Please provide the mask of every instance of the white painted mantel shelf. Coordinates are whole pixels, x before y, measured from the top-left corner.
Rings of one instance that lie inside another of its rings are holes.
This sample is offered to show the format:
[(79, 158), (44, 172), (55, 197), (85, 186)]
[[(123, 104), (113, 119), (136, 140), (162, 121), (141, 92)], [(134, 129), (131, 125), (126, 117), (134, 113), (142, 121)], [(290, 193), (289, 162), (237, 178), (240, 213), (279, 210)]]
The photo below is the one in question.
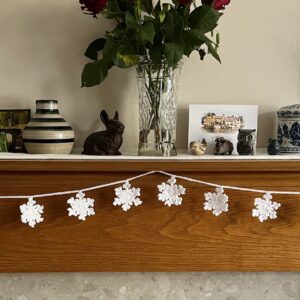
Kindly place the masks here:
[(167, 157), (137, 156), (137, 150), (128, 150), (123, 151), (123, 155), (119, 156), (97, 156), (83, 155), (74, 153), (69, 155), (45, 154), (36, 154), (14, 153), (0, 153), (0, 160), (82, 160), (91, 161), (112, 160), (116, 161), (129, 160), (170, 160), (174, 161), (187, 160), (192, 160), (196, 161), (203, 160), (300, 160), (300, 154), (284, 154), (272, 156), (268, 155), (266, 149), (262, 148), (258, 148), (255, 155), (251, 156), (242, 156), (236, 155), (226, 156), (208, 155), (196, 156), (189, 154), (187, 150), (179, 150), (177, 156), (173, 157)]

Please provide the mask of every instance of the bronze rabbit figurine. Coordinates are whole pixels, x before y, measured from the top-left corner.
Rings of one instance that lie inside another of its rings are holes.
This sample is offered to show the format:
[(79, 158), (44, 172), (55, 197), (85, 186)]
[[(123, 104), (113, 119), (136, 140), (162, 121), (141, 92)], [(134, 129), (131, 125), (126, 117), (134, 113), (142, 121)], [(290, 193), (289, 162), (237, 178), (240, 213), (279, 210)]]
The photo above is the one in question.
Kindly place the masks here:
[(84, 149), (82, 154), (91, 155), (121, 155), (121, 152), (118, 150), (121, 148), (123, 141), (122, 135), (124, 131), (125, 127), (119, 120), (118, 112), (116, 111), (114, 118), (110, 119), (106, 111), (102, 110), (100, 114), (100, 118), (106, 127), (106, 131), (95, 132), (89, 135), (86, 139), (84, 145)]

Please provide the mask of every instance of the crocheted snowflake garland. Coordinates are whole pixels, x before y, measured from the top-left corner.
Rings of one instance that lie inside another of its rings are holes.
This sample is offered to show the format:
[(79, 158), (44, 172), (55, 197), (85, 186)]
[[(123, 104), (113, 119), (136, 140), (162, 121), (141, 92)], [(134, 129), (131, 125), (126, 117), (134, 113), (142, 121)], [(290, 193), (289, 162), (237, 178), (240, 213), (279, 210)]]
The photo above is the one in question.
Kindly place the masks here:
[(121, 206), (124, 212), (130, 209), (132, 205), (133, 205), (137, 206), (142, 204), (142, 202), (139, 197), (140, 195), (140, 188), (136, 188), (132, 187), (128, 180), (123, 185), (122, 187), (119, 187), (115, 189), (115, 193), (116, 197), (114, 200), (113, 205), (116, 206)]
[(223, 188), (222, 187), (218, 187), (215, 189), (215, 193), (205, 193), (204, 196), (206, 201), (204, 203), (204, 210), (208, 210), (212, 212), (215, 216), (219, 216), (222, 212), (227, 212), (228, 210), (228, 197), (224, 192)]
[(84, 192), (80, 192), (76, 194), (76, 198), (72, 197), (73, 198), (68, 199), (67, 203), (71, 206), (68, 208), (69, 216), (74, 216), (83, 221), (87, 219), (85, 217), (95, 215), (94, 206), (94, 199), (88, 198), (86, 198)]
[(159, 201), (166, 203), (164, 204), (170, 207), (170, 206), (175, 205), (177, 206), (182, 204), (182, 199), (181, 195), (184, 195), (186, 190), (183, 186), (179, 185), (176, 184), (176, 180), (175, 176), (173, 176), (166, 182), (168, 183), (163, 182), (162, 184), (157, 186), (159, 191), (158, 197)]
[(276, 219), (277, 217), (277, 209), (282, 205), (279, 203), (271, 201), (272, 197), (272, 195), (268, 193), (267, 193), (262, 197), (264, 198), (256, 198), (254, 203), (255, 207), (252, 211), (252, 216), (257, 218), (261, 221), (259, 222), (263, 222), (269, 219)]
[(26, 224), (27, 222), (30, 227), (34, 228), (36, 224), (43, 222), (45, 220), (40, 216), (43, 214), (44, 206), (35, 203), (37, 202), (31, 197), (30, 196), (27, 203), (20, 206), (21, 215), (21, 219), (22, 223)]

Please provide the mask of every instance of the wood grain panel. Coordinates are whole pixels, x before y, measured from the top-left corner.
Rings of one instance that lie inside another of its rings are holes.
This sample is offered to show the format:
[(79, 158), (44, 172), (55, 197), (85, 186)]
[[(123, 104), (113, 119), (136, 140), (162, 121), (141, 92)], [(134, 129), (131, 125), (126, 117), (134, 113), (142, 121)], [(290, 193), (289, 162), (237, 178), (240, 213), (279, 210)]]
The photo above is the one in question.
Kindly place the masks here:
[[(67, 196), (38, 199), (39, 203), (45, 206), (44, 223), (37, 225), (35, 229), (30, 228), (20, 222), (19, 206), (25, 200), (6, 200), (0, 202), (0, 272), (64, 272), (87, 271), (300, 271), (300, 197), (278, 195), (273, 198), (283, 204), (278, 213), (278, 219), (261, 223), (251, 216), (254, 198), (261, 195), (236, 191), (226, 191), (230, 198), (230, 211), (217, 217), (203, 210), (203, 194), (212, 188), (188, 182), (180, 181), (187, 189), (182, 207), (165, 207), (157, 199), (157, 184), (167, 179), (164, 175), (156, 174), (135, 181), (131, 184), (141, 187), (143, 204), (125, 213), (120, 209), (112, 205), (114, 194), (113, 188), (107, 188), (87, 193), (95, 200), (96, 215), (89, 218), (84, 223), (67, 216)], [(1, 194), (13, 195), (18, 194), (32, 194), (77, 189), (127, 178), (154, 169), (169, 171), (182, 175), (223, 184), (274, 190), (300, 190), (300, 162), (268, 162), (264, 161), (242, 162), (237, 161), (201, 162), (143, 162), (98, 162), (30, 161), (0, 161)]]

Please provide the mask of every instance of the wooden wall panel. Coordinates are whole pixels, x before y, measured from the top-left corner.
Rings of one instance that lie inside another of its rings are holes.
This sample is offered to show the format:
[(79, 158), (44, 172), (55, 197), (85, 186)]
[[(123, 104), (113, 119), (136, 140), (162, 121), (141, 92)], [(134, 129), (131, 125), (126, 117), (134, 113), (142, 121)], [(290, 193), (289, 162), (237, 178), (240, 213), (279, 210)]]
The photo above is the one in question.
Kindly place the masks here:
[[(20, 222), (19, 206), (25, 200), (0, 200), (0, 272), (38, 272), (111, 271), (300, 271), (300, 197), (278, 195), (273, 198), (283, 205), (278, 211), (278, 219), (261, 223), (251, 216), (254, 199), (258, 194), (235, 191), (226, 191), (230, 198), (230, 211), (216, 218), (209, 212), (203, 210), (203, 193), (214, 190), (208, 187), (184, 181), (179, 182), (188, 189), (182, 206), (168, 208), (157, 200), (157, 183), (168, 180), (166, 176), (156, 174), (131, 182), (135, 186), (141, 187), (143, 205), (132, 209), (125, 213), (119, 208), (112, 205), (114, 194), (113, 188), (107, 188), (87, 193), (95, 200), (96, 215), (88, 218), (84, 223), (67, 216), (67, 196), (63, 196), (37, 199), (39, 203), (45, 206), (44, 223), (39, 224), (33, 229)], [(1, 195), (31, 194), (69, 190), (86, 187), (134, 176), (146, 171), (157, 169), (174, 172), (178, 174), (222, 184), (273, 190), (300, 190), (300, 162), (254, 161), (250, 162), (236, 161), (202, 162), (148, 162), (91, 162), (77, 161), (72, 162), (56, 161), (0, 161), (0, 177)]]

